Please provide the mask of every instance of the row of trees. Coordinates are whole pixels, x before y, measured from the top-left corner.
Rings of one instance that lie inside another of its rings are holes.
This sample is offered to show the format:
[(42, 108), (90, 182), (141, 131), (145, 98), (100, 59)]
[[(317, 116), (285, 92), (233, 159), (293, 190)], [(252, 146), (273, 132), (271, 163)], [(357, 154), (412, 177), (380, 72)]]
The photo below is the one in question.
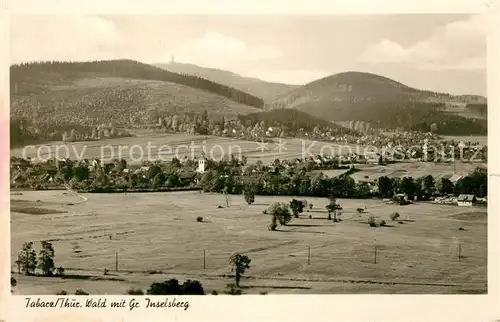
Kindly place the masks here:
[[(193, 160), (162, 162), (152, 163), (144, 168), (128, 166), (125, 160), (117, 160), (111, 163), (93, 165), (89, 162), (64, 161), (41, 164), (32, 164), (28, 161), (22, 166), (25, 170), (12, 169), (11, 174), (14, 186), (19, 188), (26, 187), (43, 188), (42, 184), (48, 185), (47, 176), (52, 177), (52, 185), (57, 186), (69, 181), (75, 190), (86, 191), (102, 191), (194, 187), (199, 187), (205, 191), (232, 194), (246, 194), (249, 199), (253, 195), (291, 195), (327, 197), (334, 193), (337, 198), (359, 198), (378, 197), (387, 198), (399, 193), (407, 194), (410, 199), (426, 200), (437, 194), (474, 194), (479, 197), (487, 196), (487, 170), (479, 168), (454, 183), (447, 178), (435, 178), (431, 175), (415, 178), (410, 177), (390, 178), (384, 176), (375, 181), (355, 181), (350, 175), (358, 170), (353, 167), (338, 177), (329, 177), (318, 171), (319, 165), (306, 159), (300, 162), (282, 161), (276, 160), (272, 165), (265, 165), (261, 162), (245, 166), (245, 160), (230, 159), (232, 160), (207, 161), (205, 174), (196, 173), (197, 162)], [(332, 159), (331, 163), (324, 163), (325, 168), (336, 167), (336, 163)]]
[(37, 258), (35, 249), (33, 247), (33, 242), (24, 242), (15, 262), (18, 268), (18, 273), (23, 273), (26, 275), (34, 275), (38, 267), (44, 276), (53, 276), (55, 272), (59, 276), (64, 275), (64, 269), (61, 267), (56, 268), (54, 260), (55, 258), (55, 254), (53, 246), (49, 241), (41, 241), (41, 247), (38, 258)]

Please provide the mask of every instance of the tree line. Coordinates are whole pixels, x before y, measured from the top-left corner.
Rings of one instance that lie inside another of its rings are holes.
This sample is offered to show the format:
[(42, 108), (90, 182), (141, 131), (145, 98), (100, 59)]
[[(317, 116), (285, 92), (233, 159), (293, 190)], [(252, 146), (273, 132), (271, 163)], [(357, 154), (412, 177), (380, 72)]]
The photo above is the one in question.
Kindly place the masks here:
[[(66, 160), (62, 161), (50, 160), (44, 163), (31, 164), (30, 161), (15, 158), (11, 158), (11, 187), (42, 189), (70, 183), (75, 190), (87, 192), (131, 191), (138, 189), (160, 190), (164, 188), (197, 187), (207, 192), (239, 194), (249, 191), (256, 195), (287, 195), (346, 198), (390, 197), (395, 194), (406, 193), (410, 199), (426, 200), (437, 194), (474, 194), (480, 197), (487, 196), (487, 170), (480, 168), (453, 183), (447, 178), (436, 179), (431, 175), (415, 178), (410, 177), (394, 178), (382, 177), (375, 181), (356, 181), (349, 175), (357, 171), (354, 165), (346, 166), (339, 165), (338, 160), (332, 159), (322, 164), (317, 163), (310, 159), (301, 161), (276, 159), (271, 165), (265, 165), (260, 161), (255, 164), (246, 165), (246, 158), (238, 159), (234, 157), (218, 161), (206, 160), (206, 172), (197, 173), (197, 160), (179, 160), (175, 158), (171, 161), (143, 163), (144, 165), (128, 165), (124, 159), (102, 164), (98, 161), (92, 162), (87, 160), (77, 161)], [(328, 169), (346, 169), (345, 174), (335, 177), (328, 177), (320, 171)]]

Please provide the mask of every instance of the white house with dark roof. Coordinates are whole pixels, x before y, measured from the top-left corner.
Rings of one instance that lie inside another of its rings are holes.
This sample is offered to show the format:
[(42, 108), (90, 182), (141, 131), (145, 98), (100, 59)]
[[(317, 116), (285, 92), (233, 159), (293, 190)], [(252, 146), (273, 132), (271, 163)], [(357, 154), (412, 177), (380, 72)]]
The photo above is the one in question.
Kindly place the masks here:
[(457, 202), (458, 206), (473, 206), (477, 201), (477, 199), (475, 195), (469, 194), (462, 194), (458, 196)]

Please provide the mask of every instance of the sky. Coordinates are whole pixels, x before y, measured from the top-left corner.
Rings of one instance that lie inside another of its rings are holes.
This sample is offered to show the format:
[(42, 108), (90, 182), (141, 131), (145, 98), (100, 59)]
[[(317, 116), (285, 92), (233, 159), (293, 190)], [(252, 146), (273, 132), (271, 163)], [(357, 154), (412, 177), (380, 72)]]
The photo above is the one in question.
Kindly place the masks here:
[(269, 15), (264, 16), (142, 15), (118, 15), (114, 16), (80, 15), (25, 15), (11, 16), (11, 63), (31, 61), (56, 60), (84, 61), (106, 59), (132, 59), (147, 63), (165, 63), (175, 56), (175, 61), (231, 71), (244, 76), (254, 77), (269, 81), (293, 84), (302, 84), (343, 71), (357, 71), (377, 73), (416, 88), (455, 94), (474, 94), (486, 96), (486, 22), (480, 15), (415, 14), (411, 15), (361, 15), (285, 16)]

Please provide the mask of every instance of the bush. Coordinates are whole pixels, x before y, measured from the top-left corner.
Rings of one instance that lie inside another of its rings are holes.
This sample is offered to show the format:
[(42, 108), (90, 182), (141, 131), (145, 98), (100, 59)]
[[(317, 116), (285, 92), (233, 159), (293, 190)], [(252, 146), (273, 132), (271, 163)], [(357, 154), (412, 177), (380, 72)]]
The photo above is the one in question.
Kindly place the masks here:
[(127, 291), (128, 296), (129, 295), (144, 295), (144, 292), (140, 289), (136, 289), (132, 288)]
[(195, 280), (192, 280), (188, 279), (183, 283), (181, 287), (181, 291), (183, 295), (204, 295), (205, 293), (202, 285), (199, 281)]
[(258, 294), (262, 295), (267, 295), (268, 293), (264, 291), (263, 291)]
[(227, 284), (227, 287), (230, 289), (225, 292), (225, 293), (229, 295), (239, 295), (243, 294), (242, 290), (237, 288), (235, 284)]
[(371, 227), (372, 224), (375, 224), (375, 218), (373, 215), (369, 217), (368, 220), (368, 225), (369, 223)]
[(15, 287), (17, 284), (17, 280), (13, 277), (11, 277), (11, 281), (10, 284), (11, 282), (11, 287)]
[(390, 216), (390, 219), (394, 221), (398, 219), (400, 216), (401, 215), (397, 212), (394, 212), (396, 213), (392, 213)]
[(362, 208), (358, 208), (355, 210), (359, 213), (363, 213), (364, 211), (364, 209)]
[(106, 267), (103, 271), (103, 275), (108, 275), (109, 271)]
[(152, 283), (150, 287), (147, 291), (148, 296), (149, 295), (182, 295), (181, 285), (179, 283), (177, 279), (171, 279), (164, 282), (158, 283), (159, 282)]
[(215, 290), (214, 289), (211, 293), (211, 295), (218, 295), (218, 292)]
[(197, 222), (202, 222), (203, 221), (203, 217), (199, 216), (196, 218)]
[(58, 292), (57, 291), (56, 295), (68, 295), (68, 293), (66, 291), (62, 290)]
[(386, 226), (386, 224), (385, 220), (381, 220), (379, 223), (379, 226), (384, 227), (382, 226)]
[(398, 224), (404, 224), (404, 222), (402, 221), (398, 221)]
[(59, 276), (64, 276), (64, 271), (65, 271), (63, 267), (58, 267), (56, 270), (56, 275)]
[(77, 289), (75, 292), (75, 295), (88, 295), (90, 294), (81, 289)]

